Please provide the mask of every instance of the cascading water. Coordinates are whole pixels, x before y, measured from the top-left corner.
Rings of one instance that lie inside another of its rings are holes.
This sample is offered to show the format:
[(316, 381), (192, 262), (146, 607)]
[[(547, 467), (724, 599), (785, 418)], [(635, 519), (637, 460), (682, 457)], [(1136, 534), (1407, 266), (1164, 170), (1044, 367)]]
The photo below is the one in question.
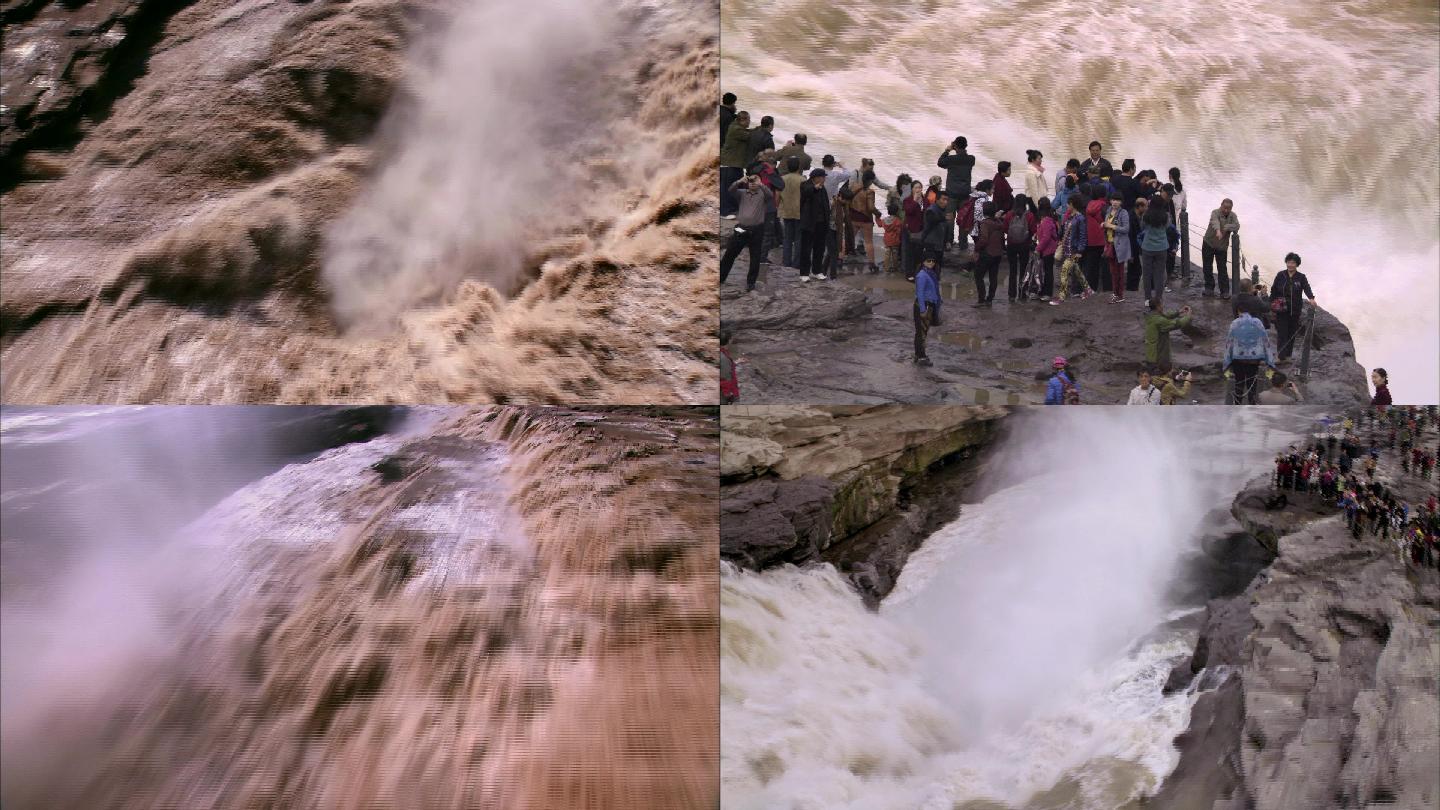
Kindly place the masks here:
[(1192, 226), (1198, 229), (1223, 197), (1235, 200), (1245, 254), (1269, 276), (1281, 270), (1286, 252), (1300, 253), (1319, 301), (1352, 329), (1362, 365), (1387, 367), (1396, 401), (1433, 402), (1440, 397), (1440, 357), (1437, 353), (1440, 243), (1434, 224), (1440, 200), (1440, 8), (1431, 2), (1220, 2), (1165, 6), (1152, 11), (1068, 2), (1005, 4), (951, 0), (925, 3), (723, 0), (722, 5), (722, 83), (751, 113), (775, 115), (777, 143), (796, 131), (809, 134), (811, 155), (833, 152), (851, 167), (870, 156), (887, 183), (903, 171), (922, 179), (935, 173), (938, 154), (958, 133), (966, 135), (977, 158), (976, 180), (990, 176), (1001, 159), (1023, 168), (1025, 148), (1041, 149), (1051, 176), (1071, 156), (1084, 158), (1089, 140), (1101, 140), (1111, 161), (1133, 156), (1143, 168), (1183, 168)]
[(1178, 761), (1170, 742), (1186, 725), (1194, 694), (1161, 695), (1169, 670), (1195, 643), (1192, 616), (1204, 602), (1170, 595), (1207, 538), (1237, 529), (1222, 507), (1275, 450), (1295, 440), (1307, 417), (1254, 411), (1088, 408), (1019, 415), (975, 492), (979, 499), (912, 554), (895, 589), (874, 614), (866, 611), (858, 595), (830, 565), (752, 573), (727, 568), (722, 577), (722, 785), (726, 808), (980, 808), (1121, 807), (1154, 789)]

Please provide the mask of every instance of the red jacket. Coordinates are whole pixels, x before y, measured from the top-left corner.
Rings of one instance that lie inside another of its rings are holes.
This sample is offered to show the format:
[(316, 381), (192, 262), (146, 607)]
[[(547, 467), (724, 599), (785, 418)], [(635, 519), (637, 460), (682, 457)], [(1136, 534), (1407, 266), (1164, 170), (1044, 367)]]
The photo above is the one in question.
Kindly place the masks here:
[(1096, 199), (1087, 203), (1085, 211), (1087, 243), (1087, 247), (1098, 247), (1105, 245), (1105, 235), (1103, 227), (1104, 213), (1110, 204), (1105, 199)]
[(1013, 204), (1013, 190), (1004, 175), (997, 172), (993, 179), (992, 200), (996, 205), (998, 211), (1009, 211)]
[(905, 198), (902, 205), (905, 213), (905, 226), (907, 231), (913, 235), (922, 233), (924, 225), (924, 208), (911, 196)]

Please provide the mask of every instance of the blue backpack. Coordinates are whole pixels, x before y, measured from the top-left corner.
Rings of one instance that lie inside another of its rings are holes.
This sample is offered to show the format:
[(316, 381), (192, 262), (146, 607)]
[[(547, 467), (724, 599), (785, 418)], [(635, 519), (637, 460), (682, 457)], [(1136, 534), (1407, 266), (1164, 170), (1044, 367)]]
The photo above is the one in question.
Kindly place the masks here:
[(1265, 361), (1268, 355), (1268, 339), (1266, 330), (1262, 322), (1247, 314), (1243, 314), (1233, 321), (1228, 334), (1232, 344), (1231, 361)]

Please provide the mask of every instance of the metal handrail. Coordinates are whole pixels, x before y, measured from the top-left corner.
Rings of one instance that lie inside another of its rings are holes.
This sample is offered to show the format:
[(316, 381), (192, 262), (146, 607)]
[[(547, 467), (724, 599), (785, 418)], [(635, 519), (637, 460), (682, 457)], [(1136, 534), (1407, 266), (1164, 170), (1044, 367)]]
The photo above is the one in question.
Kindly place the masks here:
[(1309, 375), (1310, 352), (1315, 322), (1317, 315), (1317, 308), (1312, 305), (1306, 309), (1308, 313), (1306, 325), (1303, 331), (1305, 341), (1302, 345), (1300, 367), (1296, 375), (1303, 381), (1308, 383)]

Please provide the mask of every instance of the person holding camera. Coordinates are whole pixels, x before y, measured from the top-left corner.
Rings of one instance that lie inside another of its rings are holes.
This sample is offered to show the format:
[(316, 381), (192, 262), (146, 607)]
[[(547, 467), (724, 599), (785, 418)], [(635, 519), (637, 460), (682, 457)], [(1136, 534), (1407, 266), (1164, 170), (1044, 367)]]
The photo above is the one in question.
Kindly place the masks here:
[[(972, 173), (976, 158), (967, 152), (968, 142), (964, 136), (957, 136), (941, 155), (937, 162), (938, 167), (946, 170), (945, 188), (950, 202), (945, 211), (946, 219), (949, 225), (949, 232), (946, 236), (945, 244), (949, 245), (954, 239), (954, 227), (958, 205), (970, 197), (971, 189)], [(967, 245), (966, 234), (960, 234), (959, 245), (962, 249)]]
[(1148, 310), (1144, 320), (1145, 360), (1153, 367), (1169, 367), (1171, 363), (1171, 349), (1170, 332), (1188, 326), (1191, 321), (1191, 308), (1186, 306), (1173, 313), (1164, 313), (1162, 309), (1162, 301), (1158, 296), (1148, 300)]
[(1279, 363), (1287, 363), (1291, 355), (1295, 338), (1299, 330), (1303, 311), (1303, 297), (1308, 296), (1312, 304), (1316, 306), (1316, 297), (1311, 289), (1306, 276), (1298, 271), (1302, 258), (1292, 251), (1285, 256), (1286, 269), (1278, 274), (1270, 288), (1270, 301), (1277, 332)]
[(1258, 404), (1263, 405), (1291, 405), (1303, 403), (1303, 398), (1296, 384), (1283, 373), (1277, 372), (1271, 378), (1269, 388), (1258, 395)]
[(1171, 377), (1169, 366), (1164, 366), (1152, 377), (1154, 384), (1161, 389), (1161, 405), (1174, 405), (1189, 396), (1191, 388), (1191, 372), (1187, 370), (1180, 370)]
[(736, 226), (720, 262), (720, 283), (723, 285), (733, 264), (742, 250), (749, 250), (749, 269), (747, 274), (746, 293), (753, 291), (759, 274), (763, 245), (767, 208), (766, 197), (772, 193), (761, 184), (759, 175), (752, 173), (734, 182), (727, 191), (737, 202)]

